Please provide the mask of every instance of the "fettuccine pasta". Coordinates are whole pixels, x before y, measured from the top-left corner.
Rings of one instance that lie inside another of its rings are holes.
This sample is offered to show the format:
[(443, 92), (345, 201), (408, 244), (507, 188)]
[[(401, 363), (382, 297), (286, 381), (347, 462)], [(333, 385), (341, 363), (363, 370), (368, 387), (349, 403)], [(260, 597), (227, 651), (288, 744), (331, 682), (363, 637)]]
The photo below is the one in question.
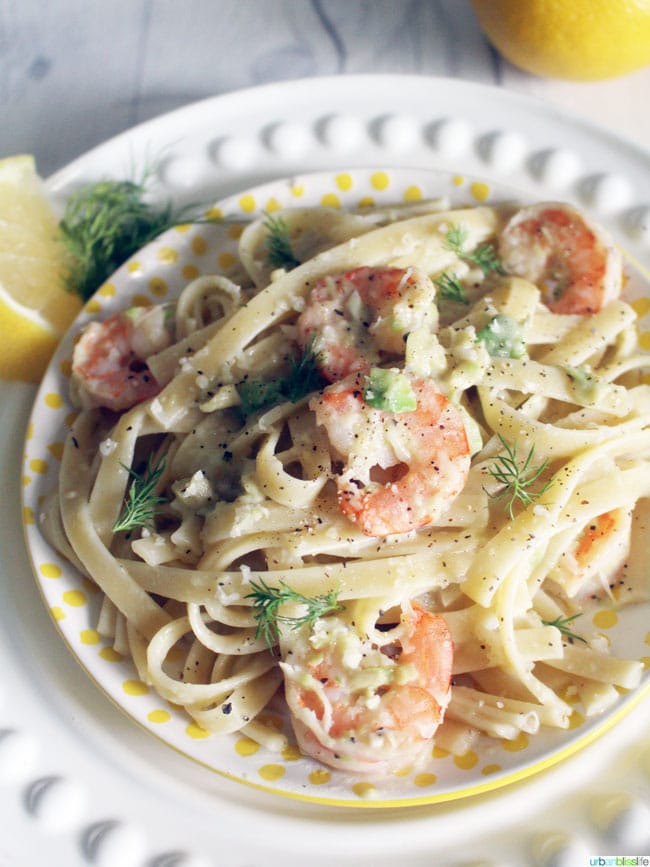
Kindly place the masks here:
[(141, 679), (211, 733), (243, 732), (271, 749), (281, 749), (288, 738), (265, 723), (264, 709), (286, 707), (301, 751), (333, 767), (362, 772), (395, 772), (431, 753), (433, 742), (462, 752), (479, 735), (507, 740), (543, 727), (567, 728), (577, 699), (587, 715), (600, 713), (641, 680), (642, 662), (614, 657), (603, 638), (590, 632), (583, 614), (599, 604), (635, 604), (649, 597), (644, 554), (650, 490), (650, 389), (641, 376), (647, 359), (639, 349), (635, 310), (623, 299), (621, 256), (602, 231), (566, 204), (448, 209), (444, 202), (350, 212), (304, 207), (250, 223), (240, 238), (241, 281), (215, 275), (193, 280), (173, 305), (125, 311), (86, 328), (75, 345), (71, 389), (80, 412), (65, 443), (57, 492), (42, 507), (47, 538), (104, 593), (97, 630), (132, 660)]

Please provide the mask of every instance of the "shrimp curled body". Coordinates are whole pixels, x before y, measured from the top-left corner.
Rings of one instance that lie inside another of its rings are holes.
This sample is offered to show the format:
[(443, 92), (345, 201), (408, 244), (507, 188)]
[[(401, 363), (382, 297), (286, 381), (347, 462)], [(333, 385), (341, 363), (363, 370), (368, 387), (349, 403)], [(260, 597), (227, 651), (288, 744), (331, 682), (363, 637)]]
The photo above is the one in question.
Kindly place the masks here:
[(398, 624), (386, 631), (374, 630), (373, 636), (361, 636), (337, 615), (317, 621), (311, 634), (304, 629), (288, 635), (283, 647), (283, 669), (286, 697), (299, 747), (303, 753), (335, 768), (349, 771), (381, 774), (400, 770), (417, 761), (429, 747), (449, 703), (454, 644), (445, 619), (414, 604), (404, 607)]
[(365, 535), (376, 536), (408, 532), (428, 524), (440, 517), (464, 487), (470, 467), (470, 448), (461, 412), (429, 380), (411, 379), (411, 386), (416, 399), (416, 409), (403, 412), (390, 412), (369, 406), (364, 399), (364, 376), (357, 374), (330, 386), (310, 401), (310, 408), (315, 412), (317, 423), (324, 426), (331, 444), (346, 460), (342, 472), (336, 479), (338, 500), (341, 511), (358, 525)]
[(365, 371), (380, 361), (382, 353), (391, 356), (403, 355), (406, 335), (417, 326), (429, 321), (434, 328), (437, 314), (435, 303), (435, 288), (427, 276), (415, 268), (361, 267), (341, 274), (326, 276), (318, 280), (309, 293), (306, 305), (297, 322), (297, 337), (303, 348), (311, 346), (322, 374), (329, 382), (335, 382), (354, 372)]
[(156, 395), (161, 388), (146, 364), (146, 357), (166, 347), (172, 340), (164, 325), (164, 311), (161, 306), (134, 312), (118, 312), (102, 322), (92, 322), (83, 331), (74, 348), (72, 364), (72, 386), (79, 403), (87, 407), (105, 407), (118, 413)]
[(541, 287), (544, 301), (552, 312), (560, 314), (583, 314), (595, 313), (620, 294), (622, 283), (622, 256), (602, 229), (592, 225), (582, 213), (563, 203), (543, 203), (521, 209), (507, 223), (500, 236), (499, 251), (501, 262), (507, 272), (522, 277)]

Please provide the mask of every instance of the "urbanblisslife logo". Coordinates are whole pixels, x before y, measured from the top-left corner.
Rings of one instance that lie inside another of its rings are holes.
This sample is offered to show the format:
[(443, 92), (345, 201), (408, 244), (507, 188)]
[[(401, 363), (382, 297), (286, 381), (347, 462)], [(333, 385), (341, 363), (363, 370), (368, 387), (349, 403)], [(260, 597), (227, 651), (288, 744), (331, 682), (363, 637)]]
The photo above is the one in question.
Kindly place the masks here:
[(641, 855), (625, 856), (616, 856), (600, 856), (590, 857), (589, 862), (590, 867), (614, 867), (614, 865), (621, 865), (621, 867), (650, 867), (650, 856)]

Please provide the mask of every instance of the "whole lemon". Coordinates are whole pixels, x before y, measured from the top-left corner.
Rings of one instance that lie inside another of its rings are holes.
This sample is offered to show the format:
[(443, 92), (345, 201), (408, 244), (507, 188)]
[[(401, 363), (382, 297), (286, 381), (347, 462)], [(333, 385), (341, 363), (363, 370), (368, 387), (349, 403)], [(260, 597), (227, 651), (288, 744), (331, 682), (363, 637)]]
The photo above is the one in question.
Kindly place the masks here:
[(537, 75), (563, 79), (590, 81), (606, 79), (623, 75), (650, 64), (650, 0), (471, 0), (482, 30), (505, 58), (518, 67)]

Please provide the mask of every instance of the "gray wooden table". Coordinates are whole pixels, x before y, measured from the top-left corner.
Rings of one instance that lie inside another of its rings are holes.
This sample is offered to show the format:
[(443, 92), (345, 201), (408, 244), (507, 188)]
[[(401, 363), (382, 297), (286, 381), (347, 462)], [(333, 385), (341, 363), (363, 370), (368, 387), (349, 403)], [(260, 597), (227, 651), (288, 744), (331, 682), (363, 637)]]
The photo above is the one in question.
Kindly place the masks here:
[(22, 152), (34, 153), (40, 171), (45, 177), (94, 145), (142, 121), (195, 100), (267, 82), (323, 75), (366, 73), (410, 73), (461, 78), (526, 92), (588, 117), (639, 142), (650, 144), (650, 114), (647, 110), (650, 69), (614, 81), (590, 84), (550, 81), (523, 74), (502, 60), (483, 38), (467, 0), (109, 0), (0, 0), (0, 157)]

